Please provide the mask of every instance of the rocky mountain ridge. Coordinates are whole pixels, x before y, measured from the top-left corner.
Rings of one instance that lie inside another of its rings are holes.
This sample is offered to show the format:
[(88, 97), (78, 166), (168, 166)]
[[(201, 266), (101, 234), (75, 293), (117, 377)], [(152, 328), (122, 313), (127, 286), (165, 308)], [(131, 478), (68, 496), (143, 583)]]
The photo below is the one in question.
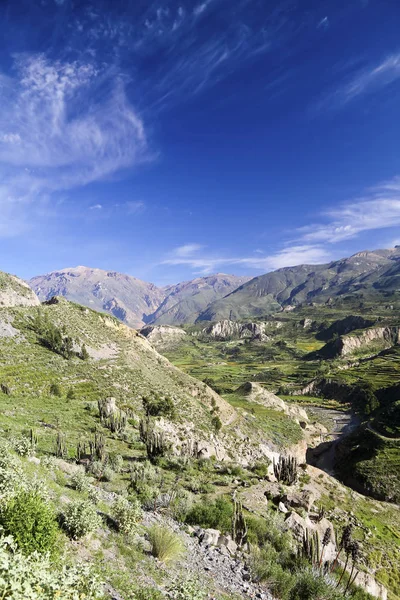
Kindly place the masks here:
[(32, 278), (29, 283), (42, 301), (50, 299), (53, 295), (61, 295), (70, 300), (113, 315), (130, 326), (138, 328), (146, 324), (165, 325), (191, 324), (203, 321), (250, 320), (280, 311), (290, 310), (301, 304), (320, 303), (329, 303), (340, 297), (374, 295), (381, 299), (400, 290), (400, 246), (394, 248), (359, 252), (349, 257), (326, 264), (287, 267), (253, 278), (219, 273), (161, 288), (131, 276), (112, 271), (82, 267), (69, 268)]
[(258, 317), (294, 307), (306, 303), (331, 303), (334, 299), (348, 295), (379, 295), (397, 292), (400, 288), (400, 246), (394, 248), (371, 251), (360, 252), (350, 257), (320, 265), (303, 265), (283, 268), (252, 279), (224, 298), (214, 302), (198, 317), (198, 321), (216, 321), (225, 319), (236, 320)]
[(161, 288), (131, 276), (116, 272), (79, 266), (60, 270), (32, 278), (29, 283), (42, 302), (54, 296), (63, 296), (70, 300), (97, 310), (109, 313), (131, 327), (139, 328), (148, 323), (163, 324), (177, 324), (194, 322), (200, 313), (212, 302), (226, 295), (248, 280), (248, 277), (238, 277), (231, 275), (217, 274)]

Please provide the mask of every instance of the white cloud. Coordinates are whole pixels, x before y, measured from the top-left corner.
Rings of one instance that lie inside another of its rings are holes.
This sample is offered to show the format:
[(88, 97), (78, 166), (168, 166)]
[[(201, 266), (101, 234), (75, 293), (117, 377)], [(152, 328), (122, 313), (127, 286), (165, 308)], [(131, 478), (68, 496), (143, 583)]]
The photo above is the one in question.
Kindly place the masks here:
[(324, 215), (329, 218), (327, 223), (315, 223), (299, 229), (300, 240), (307, 243), (336, 243), (353, 238), (363, 232), (383, 229), (400, 226), (400, 181), (398, 177), (389, 182), (385, 182), (381, 187), (369, 191), (369, 196), (342, 205), (329, 211)]
[(350, 79), (334, 91), (330, 93), (318, 104), (317, 108), (321, 109), (327, 107), (336, 108), (340, 108), (346, 105), (357, 97), (367, 93), (370, 93), (385, 87), (400, 78), (400, 53), (395, 53), (388, 56), (380, 62), (359, 70), (349, 78)]
[(103, 208), (101, 204), (96, 204), (91, 206), (88, 208), (91, 210), (101, 210)]
[(0, 115), (0, 209), (3, 214), (6, 202), (10, 212), (13, 205), (31, 205), (40, 201), (57, 191), (66, 190), (105, 178), (121, 169), (134, 165), (148, 158), (146, 136), (143, 123), (127, 100), (122, 82), (118, 79), (88, 63), (51, 61), (43, 55), (21, 55), (15, 58), (15, 77), (7, 77), (0, 74), (0, 101), (2, 108)]

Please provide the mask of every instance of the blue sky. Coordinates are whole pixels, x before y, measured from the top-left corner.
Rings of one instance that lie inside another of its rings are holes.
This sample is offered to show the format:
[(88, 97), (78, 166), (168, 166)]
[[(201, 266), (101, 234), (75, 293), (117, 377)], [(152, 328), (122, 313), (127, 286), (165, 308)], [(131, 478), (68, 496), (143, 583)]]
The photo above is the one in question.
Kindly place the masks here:
[(26, 278), (63, 267), (84, 265), (121, 271), (162, 285), (217, 271), (253, 275), (292, 264), (324, 262), (368, 248), (389, 247), (400, 242), (400, 11), (398, 0), (208, 0), (188, 1), (95, 0), (2, 0), (0, 7), (0, 268)]

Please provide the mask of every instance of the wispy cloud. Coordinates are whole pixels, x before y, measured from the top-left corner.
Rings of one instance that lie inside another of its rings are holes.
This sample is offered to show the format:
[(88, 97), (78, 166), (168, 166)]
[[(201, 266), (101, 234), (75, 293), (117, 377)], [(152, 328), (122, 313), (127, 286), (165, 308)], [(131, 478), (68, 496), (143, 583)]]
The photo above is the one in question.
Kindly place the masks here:
[[(318, 264), (330, 261), (340, 254), (335, 245), (356, 237), (364, 232), (400, 227), (400, 177), (395, 178), (367, 191), (364, 197), (342, 204), (323, 213), (320, 220), (297, 230), (292, 240), (285, 243), (282, 248), (271, 254), (267, 254), (257, 248), (252, 256), (226, 256), (207, 250), (204, 246), (194, 243), (175, 248), (161, 263), (168, 265), (185, 265), (201, 273), (209, 273), (234, 266), (257, 270), (263, 272), (301, 264)], [(396, 239), (391, 245), (400, 243)]]
[(206, 274), (236, 266), (257, 270), (264, 272), (285, 267), (301, 264), (317, 264), (329, 260), (330, 256), (328, 252), (322, 247), (315, 245), (294, 245), (280, 250), (273, 254), (267, 255), (257, 252), (256, 256), (233, 257), (208, 254), (203, 251), (204, 247), (197, 244), (192, 244), (174, 249), (162, 263), (170, 266), (183, 265), (188, 266), (200, 273)]
[(317, 105), (317, 109), (332, 108), (341, 108), (362, 95), (375, 92), (389, 85), (400, 78), (400, 53), (397, 52), (386, 57), (378, 63), (371, 64), (363, 68), (359, 69), (354, 73), (341, 85), (336, 89), (327, 94)]
[(326, 212), (325, 217), (325, 223), (314, 223), (299, 230), (301, 241), (308, 243), (336, 243), (353, 238), (363, 232), (383, 229), (400, 226), (400, 177), (384, 183), (377, 188), (370, 190), (368, 195), (355, 201), (348, 202)]
[(176, 248), (173, 252), (173, 254), (177, 257), (189, 257), (195, 255), (196, 253), (204, 247), (199, 244), (193, 243), (189, 244), (186, 244), (182, 246)]
[(49, 200), (51, 194), (105, 178), (124, 168), (137, 164), (148, 158), (146, 134), (142, 121), (127, 100), (122, 82), (119, 78), (89, 63), (51, 61), (43, 55), (24, 55), (16, 57), (14, 77), (0, 75), (0, 100), (2, 108), (0, 115), (0, 227), (3, 216), (7, 211), (10, 215), (19, 207)]
[(330, 19), (326, 16), (320, 20), (317, 26), (317, 29), (321, 29), (325, 30), (329, 29), (330, 24), (329, 20)]
[(103, 208), (101, 204), (96, 204), (91, 206), (90, 205), (89, 210), (101, 210)]

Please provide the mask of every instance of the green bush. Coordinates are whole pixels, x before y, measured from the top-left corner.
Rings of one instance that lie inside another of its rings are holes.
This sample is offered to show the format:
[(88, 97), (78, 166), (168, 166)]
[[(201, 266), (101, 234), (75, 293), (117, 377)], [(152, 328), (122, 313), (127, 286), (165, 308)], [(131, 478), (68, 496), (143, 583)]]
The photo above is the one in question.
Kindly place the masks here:
[(57, 383), (52, 383), (50, 386), (50, 394), (59, 397), (61, 397), (62, 393), (60, 385)]
[(167, 527), (155, 525), (149, 531), (149, 538), (152, 546), (151, 553), (163, 563), (170, 563), (180, 558), (184, 551), (184, 546), (180, 536)]
[(89, 483), (87, 478), (84, 472), (80, 469), (78, 469), (72, 474), (71, 481), (72, 488), (80, 492), (87, 492), (89, 488)]
[(167, 590), (168, 596), (172, 600), (202, 600), (206, 597), (206, 593), (199, 587), (198, 583), (194, 580), (188, 579), (173, 584), (169, 586)]
[(134, 595), (132, 599), (133, 600), (164, 600), (165, 597), (162, 592), (154, 588), (147, 588), (145, 589), (141, 588), (139, 589), (134, 591)]
[(204, 497), (200, 503), (195, 504), (186, 517), (185, 522), (191, 525), (198, 525), (203, 528), (211, 528), (218, 529), (224, 533), (231, 531), (232, 523), (233, 507), (230, 499), (223, 496), (211, 501), (208, 497)]
[(12, 535), (19, 549), (26, 554), (30, 554), (36, 551), (42, 553), (54, 551), (58, 530), (55, 514), (53, 510), (49, 505), (38, 493), (34, 492), (22, 491), (9, 501), (5, 507), (0, 513), (0, 522), (6, 534)]
[(128, 488), (130, 494), (137, 496), (143, 505), (147, 506), (158, 497), (160, 493), (161, 477), (160, 471), (148, 461), (140, 463), (134, 463), (131, 465), (130, 480), (130, 484)]
[(20, 463), (16, 456), (12, 452), (10, 447), (7, 443), (3, 443), (0, 447), (0, 500), (5, 501), (14, 495), (18, 488), (24, 487), (25, 483), (25, 477), (20, 465)]
[(92, 575), (88, 566), (80, 564), (72, 567), (65, 565), (61, 568), (57, 568), (47, 555), (43, 555), (36, 553), (27, 556), (19, 552), (14, 541), (11, 536), (0, 538), (0, 598), (6, 598), (12, 600), (54, 600), (58, 598), (64, 600), (77, 600), (77, 598), (85, 598), (85, 600), (94, 600), (100, 597), (102, 587), (96, 577)]
[(119, 497), (113, 506), (112, 514), (117, 524), (119, 531), (127, 535), (129, 535), (135, 532), (142, 517), (142, 511), (139, 502), (136, 500), (129, 501), (122, 497)]
[(119, 473), (122, 471), (123, 465), (123, 458), (120, 454), (112, 453), (109, 456), (109, 464), (115, 473)]
[(114, 471), (110, 465), (106, 465), (104, 468), (102, 476), (102, 478), (104, 481), (111, 482), (115, 479), (116, 475), (115, 471)]
[(343, 600), (343, 594), (335, 589), (336, 584), (334, 582), (330, 583), (318, 572), (316, 572), (311, 569), (306, 569), (297, 575), (297, 579), (292, 588), (289, 595), (289, 600), (314, 600), (317, 598), (322, 598), (325, 600)]
[(74, 539), (81, 538), (95, 530), (101, 525), (101, 519), (97, 513), (95, 506), (87, 500), (81, 500), (70, 503), (66, 506), (63, 514), (62, 515), (62, 523), (69, 536)]
[(143, 406), (146, 416), (148, 417), (152, 416), (157, 417), (161, 416), (171, 418), (169, 419), (174, 419), (176, 415), (175, 411), (175, 407), (173, 401), (170, 397), (152, 396), (154, 397), (143, 397)]

